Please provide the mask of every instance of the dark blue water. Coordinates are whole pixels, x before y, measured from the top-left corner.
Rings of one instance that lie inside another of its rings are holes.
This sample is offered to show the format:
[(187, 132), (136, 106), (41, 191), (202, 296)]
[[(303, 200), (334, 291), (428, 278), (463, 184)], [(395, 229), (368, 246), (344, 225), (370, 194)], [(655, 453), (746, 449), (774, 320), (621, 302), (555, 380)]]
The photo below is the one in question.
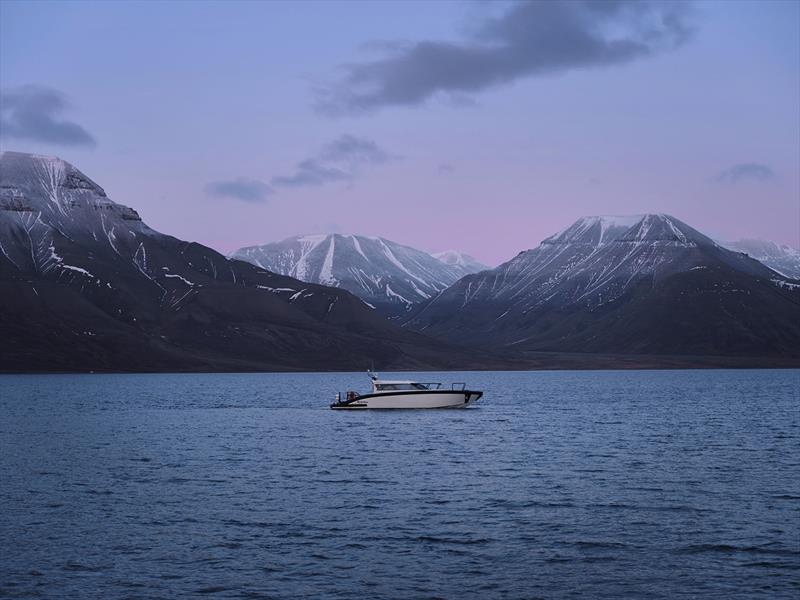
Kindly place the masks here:
[(800, 594), (800, 371), (666, 371), (662, 372), (567, 372), (447, 374), (432, 379), (465, 381), (487, 393), (476, 407), (458, 411), (339, 412), (326, 408), (336, 390), (368, 387), (364, 374), (132, 375), (0, 376), (0, 596), (58, 598), (172, 598), (197, 594), (223, 598), (644, 598), (798, 598)]

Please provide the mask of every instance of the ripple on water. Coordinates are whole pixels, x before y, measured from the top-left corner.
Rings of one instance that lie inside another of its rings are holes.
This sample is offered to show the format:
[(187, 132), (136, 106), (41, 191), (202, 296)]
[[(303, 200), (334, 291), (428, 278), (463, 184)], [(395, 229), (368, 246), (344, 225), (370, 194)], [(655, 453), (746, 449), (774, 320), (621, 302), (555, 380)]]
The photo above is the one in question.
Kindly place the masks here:
[(317, 374), (0, 376), (0, 504), (3, 508), (0, 595), (54, 598), (174, 597), (267, 598), (328, 597), (349, 600), (396, 598), (665, 598), (796, 599), (800, 564), (800, 490), (800, 413), (797, 409), (798, 371), (666, 371), (425, 374), (424, 379), (465, 380), (487, 391), (477, 407), (458, 412), (342, 413), (326, 409), (333, 390), (357, 386), (363, 374)]

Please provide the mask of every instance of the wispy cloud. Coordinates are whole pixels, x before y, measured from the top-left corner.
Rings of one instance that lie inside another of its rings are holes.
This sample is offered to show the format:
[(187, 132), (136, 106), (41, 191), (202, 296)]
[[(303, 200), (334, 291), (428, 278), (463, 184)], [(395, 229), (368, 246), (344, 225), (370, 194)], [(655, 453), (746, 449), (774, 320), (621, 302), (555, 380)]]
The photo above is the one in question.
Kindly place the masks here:
[(382, 164), (397, 158), (382, 149), (373, 141), (348, 134), (343, 134), (324, 146), (315, 154), (298, 162), (291, 173), (272, 177), (268, 183), (260, 180), (241, 177), (235, 179), (214, 181), (207, 184), (204, 189), (209, 196), (220, 198), (231, 198), (252, 203), (262, 203), (279, 188), (293, 188), (311, 186), (320, 186), (337, 182), (351, 182), (364, 172), (366, 168)]
[(734, 184), (748, 181), (765, 182), (775, 178), (775, 173), (771, 168), (763, 164), (757, 163), (741, 163), (721, 171), (714, 179), (717, 183)]
[(318, 186), (333, 182), (347, 180), (351, 178), (350, 174), (338, 168), (332, 167), (326, 167), (320, 164), (315, 159), (308, 159), (298, 163), (294, 172), (289, 175), (275, 176), (271, 181), (277, 187), (291, 187)]
[(437, 95), (463, 99), (483, 90), (509, 84), (521, 78), (564, 72), (569, 70), (622, 64), (678, 47), (690, 37), (691, 29), (687, 21), (687, 3), (679, 0), (568, 0), (562, 1), (539, 0), (515, 2), (501, 16), (488, 18), (477, 26), (472, 36), (460, 42), (424, 41), (411, 44), (382, 43), (388, 54), (383, 58), (343, 66), (344, 76), (329, 88), (318, 90), (317, 110), (332, 115), (367, 113), (383, 107), (419, 105)]
[(58, 145), (83, 146), (96, 146), (96, 140), (87, 130), (77, 123), (64, 119), (60, 116), (70, 105), (65, 95), (56, 89), (35, 85), (27, 85), (4, 91), (0, 94), (0, 137), (30, 140)]
[(320, 186), (325, 184), (352, 180), (362, 173), (365, 168), (382, 164), (396, 158), (382, 149), (373, 141), (347, 134), (344, 134), (327, 144), (316, 154), (297, 163), (293, 172), (287, 175), (279, 175), (272, 178), (270, 184), (275, 187), (291, 187)]
[(231, 198), (251, 203), (262, 203), (274, 192), (268, 184), (258, 180), (241, 177), (231, 180), (223, 180), (211, 182), (205, 186), (205, 190), (208, 195), (219, 198)]

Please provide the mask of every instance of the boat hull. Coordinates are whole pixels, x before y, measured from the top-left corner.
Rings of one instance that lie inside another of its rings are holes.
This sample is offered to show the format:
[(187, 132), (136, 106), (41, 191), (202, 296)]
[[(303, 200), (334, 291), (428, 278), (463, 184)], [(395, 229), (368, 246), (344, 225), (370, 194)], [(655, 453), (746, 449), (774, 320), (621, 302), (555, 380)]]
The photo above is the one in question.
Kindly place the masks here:
[(422, 391), (370, 394), (359, 396), (352, 400), (332, 404), (331, 408), (335, 410), (386, 409), (456, 408), (464, 408), (475, 402), (482, 396), (482, 392), (469, 390), (433, 390), (431, 391)]

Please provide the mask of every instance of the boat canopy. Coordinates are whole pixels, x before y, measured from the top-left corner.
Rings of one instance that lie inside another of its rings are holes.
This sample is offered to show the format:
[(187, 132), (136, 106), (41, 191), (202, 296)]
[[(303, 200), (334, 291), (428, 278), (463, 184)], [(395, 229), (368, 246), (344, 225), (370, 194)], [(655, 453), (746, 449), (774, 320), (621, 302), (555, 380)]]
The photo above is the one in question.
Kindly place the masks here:
[(401, 390), (426, 390), (430, 388), (425, 384), (408, 381), (374, 381), (374, 387), (376, 391)]
[(426, 390), (439, 389), (442, 384), (437, 382), (417, 382), (410, 380), (380, 380), (377, 373), (371, 371), (367, 371), (372, 382), (374, 391), (405, 391)]

